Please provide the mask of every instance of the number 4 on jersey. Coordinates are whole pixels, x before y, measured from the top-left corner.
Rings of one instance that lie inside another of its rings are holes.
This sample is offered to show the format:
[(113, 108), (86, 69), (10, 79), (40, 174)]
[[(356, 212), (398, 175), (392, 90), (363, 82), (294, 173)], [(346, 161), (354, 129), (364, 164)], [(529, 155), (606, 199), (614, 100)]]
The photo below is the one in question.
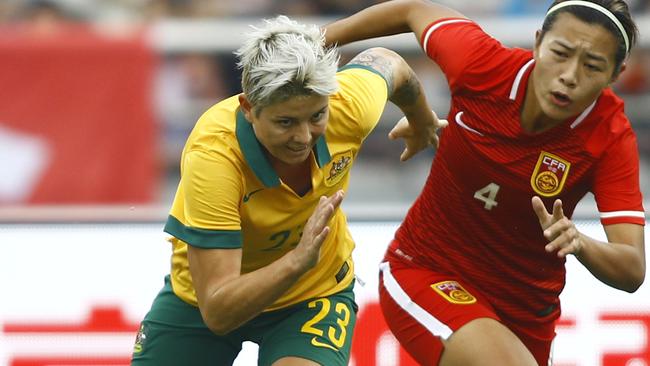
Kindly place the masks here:
[(498, 203), (496, 200), (496, 196), (500, 188), (500, 186), (494, 183), (491, 183), (486, 186), (476, 191), (473, 197), (485, 203), (484, 207), (486, 210), (490, 210), (494, 207), (498, 205)]

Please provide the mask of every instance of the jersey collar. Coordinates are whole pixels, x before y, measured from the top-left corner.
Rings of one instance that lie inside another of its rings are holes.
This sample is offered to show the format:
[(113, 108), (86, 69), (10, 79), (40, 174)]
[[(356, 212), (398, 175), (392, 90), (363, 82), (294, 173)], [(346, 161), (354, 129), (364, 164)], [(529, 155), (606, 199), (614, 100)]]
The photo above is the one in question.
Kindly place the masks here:
[[(240, 109), (236, 114), (236, 135), (243, 155), (246, 161), (260, 181), (268, 188), (280, 185), (280, 180), (264, 153), (261, 145), (255, 135), (251, 124), (246, 119)], [(321, 168), (331, 161), (331, 156), (324, 134), (317, 141), (313, 149), (316, 159), (317, 165)]]

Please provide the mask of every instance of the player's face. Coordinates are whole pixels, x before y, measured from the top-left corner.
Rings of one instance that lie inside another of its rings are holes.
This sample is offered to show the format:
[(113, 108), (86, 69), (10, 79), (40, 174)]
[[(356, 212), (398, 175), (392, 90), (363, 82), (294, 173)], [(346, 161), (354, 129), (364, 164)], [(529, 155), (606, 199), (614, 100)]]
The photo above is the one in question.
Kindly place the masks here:
[(563, 120), (579, 114), (587, 108), (614, 79), (615, 55), (617, 44), (617, 38), (600, 25), (587, 23), (568, 13), (560, 13), (550, 31), (545, 34), (543, 39), (539, 41), (539, 35), (534, 49), (535, 65), (532, 75), (536, 99), (543, 114), (553, 120)]
[(247, 114), (244, 108), (247, 119), (252, 122), (256, 137), (273, 158), (290, 165), (302, 163), (309, 157), (312, 148), (320, 136), (324, 135), (329, 117), (329, 97), (320, 95), (301, 95), (264, 107), (256, 114), (252, 108)]

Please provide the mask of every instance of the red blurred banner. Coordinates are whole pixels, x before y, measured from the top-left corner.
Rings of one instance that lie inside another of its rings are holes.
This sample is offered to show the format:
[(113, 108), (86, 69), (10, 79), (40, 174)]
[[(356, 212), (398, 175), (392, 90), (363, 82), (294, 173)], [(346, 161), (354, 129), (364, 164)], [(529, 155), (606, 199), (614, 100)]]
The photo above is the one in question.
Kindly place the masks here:
[(82, 25), (66, 25), (49, 34), (31, 33), (27, 27), (16, 26), (0, 28), (0, 160), (2, 167), (0, 178), (0, 203), (64, 204), (95, 203), (147, 203), (154, 198), (158, 172), (156, 157), (156, 129), (153, 110), (153, 80), (156, 57), (142, 37), (109, 37), (98, 33)]

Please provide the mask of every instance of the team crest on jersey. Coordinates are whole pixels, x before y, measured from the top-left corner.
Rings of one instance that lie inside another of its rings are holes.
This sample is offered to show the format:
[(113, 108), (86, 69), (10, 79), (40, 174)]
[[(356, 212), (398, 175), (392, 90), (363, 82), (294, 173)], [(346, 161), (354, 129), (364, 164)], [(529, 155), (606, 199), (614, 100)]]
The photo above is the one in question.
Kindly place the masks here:
[(439, 294), (448, 301), (455, 304), (471, 304), (476, 302), (476, 298), (461, 286), (458, 282), (454, 281), (443, 281), (431, 285), (432, 288)]
[(145, 329), (144, 325), (142, 324), (136, 336), (133, 353), (141, 353), (143, 349), (146, 338)]
[(329, 187), (333, 186), (338, 183), (349, 169), (352, 162), (352, 151), (347, 151), (332, 158), (332, 159), (324, 169), (326, 175), (325, 180), (325, 185)]
[(540, 195), (546, 197), (550, 197), (559, 194), (562, 190), (568, 175), (571, 165), (568, 161), (548, 152), (542, 151), (540, 155), (534, 171), (531, 177), (531, 185), (535, 192)]

